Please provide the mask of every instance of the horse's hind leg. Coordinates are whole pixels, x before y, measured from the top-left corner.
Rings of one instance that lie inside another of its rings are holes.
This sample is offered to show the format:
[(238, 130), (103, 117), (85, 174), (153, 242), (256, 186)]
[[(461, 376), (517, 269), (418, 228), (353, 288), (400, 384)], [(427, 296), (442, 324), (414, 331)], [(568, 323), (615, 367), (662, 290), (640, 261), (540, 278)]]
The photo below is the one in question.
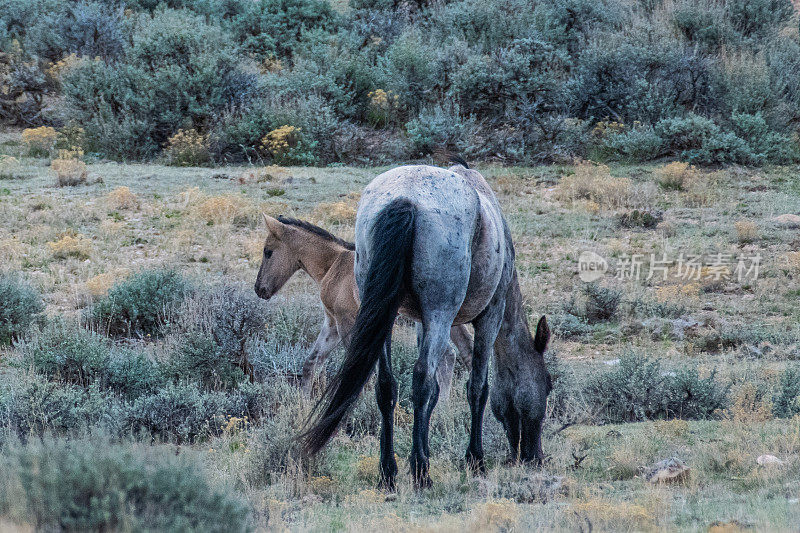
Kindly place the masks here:
[(467, 391), (471, 414), (471, 420), (470, 439), (465, 458), (468, 464), (481, 471), (485, 470), (482, 440), (482, 429), (483, 417), (488, 396), (488, 364), (493, 354), (493, 347), (500, 328), (504, 310), (503, 301), (495, 297), (486, 309), (473, 322), (475, 329), (475, 335), (471, 374), (468, 382)]
[(428, 433), (430, 416), (438, 398), (439, 388), (436, 378), (436, 369), (440, 359), (447, 348), (452, 317), (448, 316), (428, 317), (423, 321), (423, 332), (419, 357), (414, 368), (412, 384), (412, 398), (414, 410), (414, 423), (412, 433), (412, 447), (410, 461), (411, 471), (417, 486), (430, 486), (430, 479), (428, 475), (429, 460)]
[(340, 336), (332, 318), (328, 313), (326, 313), (324, 322), (321, 330), (312, 347), (311, 351), (305, 361), (302, 369), (301, 388), (306, 395), (310, 395), (312, 386), (316, 375), (316, 370), (319, 365), (323, 363), (328, 356), (336, 347), (340, 341)]
[(383, 351), (380, 357), (376, 393), (377, 403), (382, 416), (382, 426), (380, 440), (380, 486), (388, 490), (394, 490), (397, 471), (397, 466), (394, 453), (393, 442), (393, 416), (398, 394), (396, 381), (392, 374), (391, 357), (391, 333), (386, 340)]

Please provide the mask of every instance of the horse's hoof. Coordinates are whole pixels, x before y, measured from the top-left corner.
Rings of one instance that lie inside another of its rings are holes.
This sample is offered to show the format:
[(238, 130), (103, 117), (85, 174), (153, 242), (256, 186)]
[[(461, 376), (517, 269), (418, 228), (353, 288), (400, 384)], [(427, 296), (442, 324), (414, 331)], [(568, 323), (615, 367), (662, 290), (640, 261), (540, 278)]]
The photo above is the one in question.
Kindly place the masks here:
[(415, 488), (418, 490), (422, 490), (427, 489), (432, 487), (432, 481), (428, 473), (421, 476), (416, 478), (415, 479)]

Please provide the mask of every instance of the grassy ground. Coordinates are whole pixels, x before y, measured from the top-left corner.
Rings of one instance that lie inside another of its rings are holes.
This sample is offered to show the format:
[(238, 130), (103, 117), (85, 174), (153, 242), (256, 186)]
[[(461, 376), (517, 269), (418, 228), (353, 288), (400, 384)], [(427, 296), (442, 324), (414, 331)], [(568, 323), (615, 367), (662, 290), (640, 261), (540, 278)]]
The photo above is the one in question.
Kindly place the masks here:
[[(774, 383), (778, 373), (799, 356), (800, 231), (773, 221), (778, 214), (800, 214), (800, 179), (795, 168), (703, 172), (657, 166), (583, 166), (481, 169), (499, 196), (514, 236), (523, 291), (533, 320), (546, 312), (557, 326), (550, 356), (579, 375), (615, 366), (621, 354), (635, 350), (660, 360), (666, 369), (687, 365), (707, 376), (712, 370), (731, 387), (732, 406), (709, 421), (653, 421), (616, 425), (596, 425), (600, 418), (589, 403), (573, 406), (572, 418), (549, 423), (543, 445), (550, 458), (542, 470), (503, 466), (505, 446), (498, 424), (487, 415), (486, 436), (490, 467), (485, 479), (466, 475), (459, 461), (466, 442), (467, 409), (461, 373), (450, 401), (436, 409), (431, 436), (433, 489), (417, 494), (404, 476), (395, 497), (376, 492), (378, 443), (369, 430), (340, 435), (308, 471), (283, 456), (276, 465), (274, 444), (310, 406), (288, 382), (267, 382), (263, 387), (281, 389), (271, 415), (283, 423), (230, 429), (194, 447), (217, 480), (248, 498), (255, 527), (283, 530), (511, 530), (550, 529), (593, 530), (706, 529), (713, 525), (793, 530), (800, 519), (800, 419), (773, 419), (768, 396), (748, 394), (748, 383)], [(172, 267), (204, 285), (227, 281), (249, 285), (254, 281), (261, 252), (260, 212), (306, 218), (350, 239), (359, 192), (382, 169), (328, 168), (205, 169), (105, 163), (89, 164), (87, 184), (58, 188), (47, 160), (21, 158), (4, 168), (0, 182), (0, 262), (4, 270), (19, 271), (44, 294), (48, 315), (75, 317), (117, 281), (143, 268)], [(614, 270), (627, 254), (666, 255), (730, 253), (734, 256), (762, 254), (758, 280), (701, 280), (651, 279), (621, 280), (608, 273), (598, 286), (620, 293), (620, 302), (606, 318), (592, 317), (576, 260), (585, 249), (601, 254)], [(270, 305), (313, 317), (299, 334), (299, 344), (308, 344), (315, 336), (320, 313), (310, 278), (299, 274)], [(644, 471), (658, 460), (678, 457), (692, 469), (688, 482), (656, 486), (645, 479)], [(410, 444), (410, 415), (402, 406), (398, 410), (397, 447), (403, 473)], [(661, 218), (651, 227), (625, 227), (619, 217), (636, 209)], [(666, 319), (685, 319), (693, 324), (678, 334), (663, 329)], [(408, 352), (413, 334), (406, 324), (397, 335), (399, 345)], [(783, 464), (763, 467), (755, 459), (762, 454), (776, 455)], [(361, 407), (375, 419), (370, 390)], [(585, 329), (576, 334), (567, 327), (575, 321)], [(12, 155), (17, 149), (12, 141), (3, 146)], [(3, 360), (12, 361), (15, 351), (8, 349)]]

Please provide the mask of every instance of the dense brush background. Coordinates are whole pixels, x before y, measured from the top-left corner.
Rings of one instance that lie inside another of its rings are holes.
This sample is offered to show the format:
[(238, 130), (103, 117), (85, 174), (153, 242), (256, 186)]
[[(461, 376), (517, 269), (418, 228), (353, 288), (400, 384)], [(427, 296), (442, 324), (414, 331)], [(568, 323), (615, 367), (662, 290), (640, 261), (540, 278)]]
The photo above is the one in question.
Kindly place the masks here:
[(579, 156), (640, 162), (673, 155), (700, 164), (790, 162), (798, 160), (797, 128), (800, 117), (800, 47), (798, 21), (790, 0), (498, 0), (426, 1), (226, 0), (114, 1), (2, 0), (0, 7), (0, 119), (25, 127), (47, 125), (71, 131), (67, 143), (103, 159), (137, 160), (163, 156), (177, 164), (218, 162), (273, 161), (283, 164), (391, 162), (424, 156), (440, 145), (455, 149), (471, 160), (498, 159), (507, 162), (563, 161)]

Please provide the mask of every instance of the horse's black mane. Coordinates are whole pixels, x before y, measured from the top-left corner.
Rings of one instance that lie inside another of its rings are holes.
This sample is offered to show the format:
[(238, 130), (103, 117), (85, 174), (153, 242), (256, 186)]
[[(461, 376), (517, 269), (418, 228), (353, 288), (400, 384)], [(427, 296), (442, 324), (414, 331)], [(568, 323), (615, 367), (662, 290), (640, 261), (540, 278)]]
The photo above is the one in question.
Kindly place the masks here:
[(337, 237), (324, 229), (309, 222), (281, 215), (277, 218), (282, 223), (303, 229), (325, 239), (336, 243), (344, 247), (349, 250), (355, 250), (355, 244)]

